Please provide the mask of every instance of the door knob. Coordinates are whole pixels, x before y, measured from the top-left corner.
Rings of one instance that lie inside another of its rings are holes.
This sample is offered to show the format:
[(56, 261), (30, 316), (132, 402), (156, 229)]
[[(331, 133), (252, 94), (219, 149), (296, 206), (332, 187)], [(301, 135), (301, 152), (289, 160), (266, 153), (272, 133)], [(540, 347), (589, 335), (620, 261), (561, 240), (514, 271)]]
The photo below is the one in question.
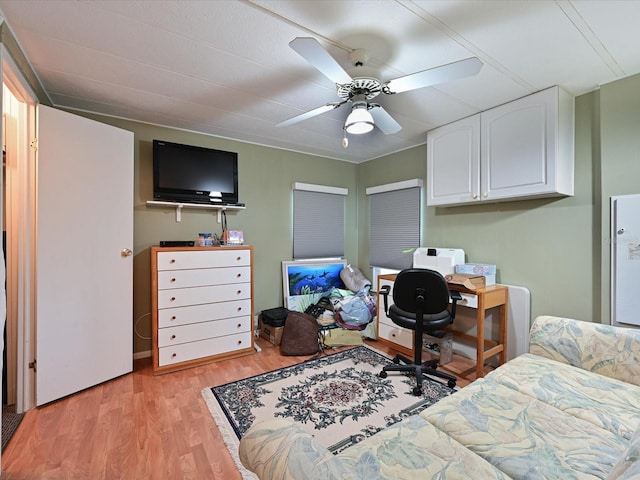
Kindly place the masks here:
[(132, 250), (128, 249), (129, 248), (125, 248), (121, 250), (121, 256), (123, 257), (127, 257), (132, 255)]

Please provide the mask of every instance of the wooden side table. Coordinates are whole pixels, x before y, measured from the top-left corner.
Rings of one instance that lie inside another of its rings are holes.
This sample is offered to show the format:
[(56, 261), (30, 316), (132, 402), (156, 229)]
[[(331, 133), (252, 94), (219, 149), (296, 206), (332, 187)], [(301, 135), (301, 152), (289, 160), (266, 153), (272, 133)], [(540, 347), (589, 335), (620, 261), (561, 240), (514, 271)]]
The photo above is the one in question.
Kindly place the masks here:
[[(462, 332), (457, 331), (451, 327), (444, 329), (457, 336), (468, 339), (476, 340), (476, 378), (484, 377), (484, 364), (485, 360), (495, 355), (499, 355), (499, 365), (506, 363), (507, 339), (508, 287), (503, 285), (495, 285), (475, 290), (468, 290), (459, 285), (449, 284), (449, 289), (461, 292), (464, 301), (458, 302), (458, 306), (466, 306), (476, 309), (477, 315), (477, 332), (475, 336)], [(495, 307), (499, 308), (499, 337), (498, 342), (485, 338), (485, 323), (486, 311)]]

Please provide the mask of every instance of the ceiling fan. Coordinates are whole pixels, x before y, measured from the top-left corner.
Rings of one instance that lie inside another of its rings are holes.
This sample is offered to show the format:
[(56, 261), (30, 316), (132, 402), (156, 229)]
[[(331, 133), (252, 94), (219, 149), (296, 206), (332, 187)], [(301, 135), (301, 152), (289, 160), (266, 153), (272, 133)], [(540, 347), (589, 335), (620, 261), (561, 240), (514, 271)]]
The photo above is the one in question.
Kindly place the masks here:
[(340, 65), (320, 44), (314, 37), (297, 37), (289, 43), (290, 47), (304, 58), (319, 71), (335, 83), (340, 101), (328, 103), (312, 110), (296, 116), (277, 124), (278, 127), (291, 125), (335, 109), (346, 103), (351, 103), (351, 111), (344, 125), (345, 135), (343, 139), (343, 146), (347, 147), (346, 133), (359, 134), (370, 132), (376, 126), (385, 134), (396, 134), (402, 127), (382, 106), (371, 101), (381, 93), (391, 95), (421, 88), (477, 74), (484, 65), (478, 58), (474, 57), (389, 80), (384, 82), (379, 79), (377, 72), (365, 66), (370, 56), (365, 49), (357, 49), (351, 52), (350, 59), (354, 67), (347, 72)]

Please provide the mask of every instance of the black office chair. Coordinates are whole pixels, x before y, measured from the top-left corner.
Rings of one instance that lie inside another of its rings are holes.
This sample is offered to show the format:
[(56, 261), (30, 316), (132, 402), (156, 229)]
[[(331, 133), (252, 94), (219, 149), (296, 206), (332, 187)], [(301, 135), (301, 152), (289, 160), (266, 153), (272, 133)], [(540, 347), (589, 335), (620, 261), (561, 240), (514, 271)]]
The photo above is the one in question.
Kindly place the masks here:
[[(422, 395), (423, 374), (429, 374), (446, 380), (449, 387), (454, 388), (456, 384), (456, 377), (437, 370), (438, 359), (422, 362), (423, 333), (432, 334), (451, 324), (455, 317), (457, 300), (462, 300), (461, 293), (449, 290), (447, 282), (439, 272), (427, 269), (405, 269), (398, 274), (394, 283), (393, 294), (394, 305), (388, 306), (388, 298), (390, 290), (388, 285), (381, 287), (380, 292), (383, 296), (385, 313), (395, 324), (408, 329), (414, 330), (414, 362), (399, 354), (393, 359), (394, 365), (385, 366), (378, 376), (385, 379), (389, 371), (411, 372), (415, 374), (417, 383), (412, 392), (418, 396)], [(451, 309), (449, 310), (449, 301), (451, 297)]]

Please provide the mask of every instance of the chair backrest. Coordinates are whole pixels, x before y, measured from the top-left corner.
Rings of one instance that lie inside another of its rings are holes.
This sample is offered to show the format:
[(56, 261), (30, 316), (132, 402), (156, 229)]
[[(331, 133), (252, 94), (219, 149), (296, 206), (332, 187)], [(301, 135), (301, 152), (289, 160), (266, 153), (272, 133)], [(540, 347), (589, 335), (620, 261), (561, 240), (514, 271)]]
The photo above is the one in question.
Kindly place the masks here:
[(448, 285), (444, 277), (437, 271), (426, 269), (405, 269), (398, 273), (394, 282), (393, 293), (394, 304), (402, 310), (412, 313), (416, 313), (419, 307), (417, 298), (419, 289), (424, 292), (424, 303), (422, 306), (422, 313), (427, 315), (440, 313), (448, 309), (450, 299)]

